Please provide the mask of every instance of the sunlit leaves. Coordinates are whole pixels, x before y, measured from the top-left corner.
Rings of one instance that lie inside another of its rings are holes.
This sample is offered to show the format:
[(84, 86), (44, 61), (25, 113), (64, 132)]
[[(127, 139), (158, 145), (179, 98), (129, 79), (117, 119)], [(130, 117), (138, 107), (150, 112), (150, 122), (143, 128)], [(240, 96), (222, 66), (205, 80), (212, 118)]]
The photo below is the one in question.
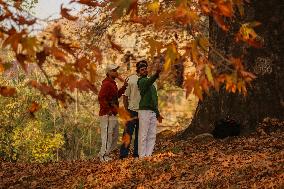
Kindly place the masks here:
[(209, 42), (208, 38), (204, 37), (200, 37), (198, 40), (198, 43), (201, 48), (206, 51), (208, 51), (209, 45), (210, 45)]
[(54, 84), (59, 86), (62, 89), (67, 89), (71, 91), (74, 91), (76, 88), (80, 90), (81, 91), (92, 91), (96, 93), (97, 93), (97, 89), (96, 88), (89, 80), (85, 79), (80, 79), (74, 75), (72, 74), (64, 74), (62, 71), (57, 77), (54, 83)]
[(243, 0), (233, 0), (233, 1), (236, 5), (241, 16), (243, 17), (245, 13), (244, 12), (244, 4)]
[(237, 35), (236, 36), (236, 41), (243, 41), (254, 47), (259, 48), (263, 46), (263, 39), (259, 36), (256, 33), (253, 28), (258, 26), (262, 24), (259, 22), (249, 22), (251, 23), (246, 23), (241, 26)]
[(70, 11), (72, 10), (65, 8), (63, 8), (63, 5), (61, 5), (61, 16), (69, 20), (75, 21), (79, 18), (78, 17), (70, 15), (69, 12)]
[(125, 14), (123, 13), (127, 14), (131, 13), (131, 16), (137, 15), (138, 7), (138, 0), (111, 0), (111, 3), (110, 8), (113, 9), (112, 14), (113, 19), (115, 20), (120, 18)]
[(194, 10), (191, 10), (187, 5), (186, 3), (181, 3), (177, 8), (174, 15), (174, 19), (179, 23), (184, 25), (191, 24), (193, 25), (198, 21), (199, 17), (197, 14), (198, 13)]
[(92, 52), (94, 56), (98, 62), (98, 63), (102, 63), (102, 59), (103, 59), (102, 55), (102, 51), (97, 47), (93, 47), (95, 48), (92, 48)]
[(103, 5), (103, 4), (100, 3), (96, 0), (74, 0), (70, 1), (70, 3), (74, 3), (74, 2), (86, 5), (92, 7), (99, 7)]
[(153, 2), (149, 3), (148, 2), (147, 8), (150, 12), (151, 11), (156, 14), (159, 12), (160, 6), (159, 0), (153, 0)]
[(211, 71), (211, 67), (207, 64), (205, 66), (205, 73), (209, 82), (211, 82), (212, 85), (214, 85), (214, 79)]
[(195, 75), (196, 74), (188, 74), (185, 76), (184, 87), (184, 88), (186, 92), (186, 97), (190, 96), (188, 95), (191, 94), (192, 90), (193, 90), (195, 78), (194, 79)]
[(153, 56), (154, 58), (154, 54), (155, 56), (157, 52), (158, 55), (163, 47), (163, 43), (158, 41), (153, 38), (147, 38), (146, 41), (149, 45), (150, 47), (149, 52), (152, 58)]
[(165, 58), (164, 70), (165, 72), (169, 71), (169, 68), (170, 70), (172, 64), (174, 64), (179, 57), (179, 55), (176, 44), (174, 43), (172, 43), (167, 46), (167, 48)]
[(13, 27), (12, 29), (8, 31), (9, 35), (4, 42), (2, 46), (4, 47), (9, 46), (11, 46), (14, 51), (17, 51), (18, 47), (18, 45), (19, 45), (22, 38), (24, 34), (26, 34), (26, 32), (23, 32), (25, 31), (18, 33)]
[(111, 47), (112, 49), (117, 51), (121, 53), (123, 53), (122, 47), (114, 42), (113, 41), (111, 35), (107, 35), (107, 37), (111, 45)]

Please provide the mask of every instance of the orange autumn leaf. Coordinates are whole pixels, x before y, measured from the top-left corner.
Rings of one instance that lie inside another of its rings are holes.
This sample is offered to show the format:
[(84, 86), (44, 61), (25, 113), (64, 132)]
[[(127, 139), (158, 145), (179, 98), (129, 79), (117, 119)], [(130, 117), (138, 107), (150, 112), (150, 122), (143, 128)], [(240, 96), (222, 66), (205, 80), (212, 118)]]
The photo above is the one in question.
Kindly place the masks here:
[(0, 63), (0, 73), (4, 72), (5, 70), (4, 65), (3, 67), (2, 63)]
[(202, 89), (198, 81), (195, 81), (194, 84), (194, 89), (193, 93), (202, 101), (203, 100)]
[(71, 12), (71, 9), (63, 8), (63, 3), (61, 6), (61, 13), (60, 11), (61, 16), (69, 20), (75, 21), (79, 18), (78, 17), (70, 15), (69, 12), (70, 10)]
[(11, 97), (15, 95), (17, 93), (15, 88), (7, 86), (0, 86), (0, 95), (7, 97)]
[(39, 110), (41, 107), (37, 102), (32, 102), (32, 103), (28, 109), (28, 111), (32, 114)]
[(107, 37), (111, 45), (111, 47), (112, 49), (117, 51), (121, 53), (123, 53), (122, 47), (115, 43), (111, 40), (111, 35), (108, 34)]
[(99, 63), (102, 63), (102, 59), (103, 59), (101, 50), (97, 47), (94, 47), (92, 50), (93, 53), (96, 59)]
[(122, 138), (122, 143), (123, 143), (125, 147), (129, 146), (130, 142), (131, 142), (131, 138), (129, 134), (127, 133), (125, 133)]
[(194, 86), (194, 80), (195, 82), (194, 78), (195, 74), (190, 74), (192, 75), (186, 75), (184, 83), (184, 87), (186, 91), (186, 99), (192, 91)]
[(219, 10), (219, 13), (224, 16), (227, 17), (232, 17), (233, 15), (233, 9), (232, 2), (230, 1), (218, 0), (217, 3), (216, 3)]
[(223, 17), (219, 15), (214, 14), (213, 17), (215, 21), (221, 29), (222, 29), (227, 32), (229, 30), (229, 26), (225, 23)]
[(119, 113), (119, 118), (124, 122), (130, 121), (132, 119), (130, 113), (122, 107), (118, 107), (117, 109), (118, 115)]
[(103, 3), (100, 3), (95, 0), (73, 0), (69, 2), (72, 3), (74, 2), (86, 5), (93, 7), (99, 7), (103, 6)]

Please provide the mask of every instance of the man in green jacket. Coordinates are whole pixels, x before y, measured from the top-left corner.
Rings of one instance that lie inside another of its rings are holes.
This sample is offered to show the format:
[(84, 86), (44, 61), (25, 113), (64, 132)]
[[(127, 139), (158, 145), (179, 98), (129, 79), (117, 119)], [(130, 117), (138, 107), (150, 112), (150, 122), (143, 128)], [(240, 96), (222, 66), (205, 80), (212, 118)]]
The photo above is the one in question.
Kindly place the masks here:
[(139, 157), (151, 156), (155, 145), (156, 136), (157, 118), (160, 122), (162, 120), (158, 108), (158, 102), (157, 89), (154, 83), (158, 78), (161, 71), (160, 65), (159, 64), (156, 73), (152, 76), (148, 78), (148, 68), (146, 60), (141, 60), (138, 64), (137, 68), (139, 72), (140, 77), (137, 82), (141, 97), (138, 114), (139, 120), (138, 146), (138, 151)]

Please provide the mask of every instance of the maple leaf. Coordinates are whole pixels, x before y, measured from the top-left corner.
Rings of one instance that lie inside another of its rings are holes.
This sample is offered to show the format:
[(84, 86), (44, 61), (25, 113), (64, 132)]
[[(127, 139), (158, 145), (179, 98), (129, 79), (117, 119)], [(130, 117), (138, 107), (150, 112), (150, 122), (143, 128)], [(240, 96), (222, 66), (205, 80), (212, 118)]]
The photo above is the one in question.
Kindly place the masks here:
[(177, 8), (175, 12), (174, 19), (178, 22), (184, 25), (191, 24), (195, 24), (198, 20), (199, 18), (196, 12), (197, 11), (190, 10), (187, 5), (188, 4), (182, 3), (181, 3), (178, 8)]
[(125, 133), (122, 138), (122, 142), (126, 148), (127, 147), (128, 147), (131, 141), (130, 138), (131, 140), (131, 136), (127, 133)]
[(24, 24), (28, 25), (32, 25), (36, 23), (37, 19), (28, 20), (24, 17), (22, 16), (18, 16), (18, 18), (12, 18), (20, 25), (24, 25)]
[(81, 91), (88, 91), (90, 90), (95, 93), (99, 93), (98, 92), (97, 88), (88, 80), (86, 79), (82, 79), (78, 81), (76, 81), (76, 88), (77, 88)]
[(160, 5), (159, 0), (153, 0), (153, 2), (147, 4), (147, 8), (148, 10), (154, 12), (152, 13), (158, 14), (160, 7)]
[(42, 107), (36, 102), (31, 102), (33, 103), (29, 106), (28, 110), (30, 114), (34, 117), (34, 113), (40, 109)]
[(0, 63), (0, 73), (4, 72), (5, 70), (5, 69), (1, 62)]
[(104, 5), (104, 3), (99, 3), (98, 1), (94, 0), (73, 0), (71, 1), (70, 2), (70, 3), (74, 3), (74, 2), (86, 5), (93, 7), (103, 7)]
[(15, 88), (7, 86), (0, 86), (0, 95), (1, 95), (5, 97), (10, 97), (14, 96), (17, 92)]
[(47, 53), (54, 56), (56, 59), (61, 61), (66, 62), (66, 60), (67, 54), (58, 48), (56, 47), (45, 47), (45, 53)]
[(215, 0), (215, 5), (216, 3), (219, 10), (218, 13), (226, 17), (232, 17), (233, 15), (233, 10), (232, 1), (222, 0), (217, 0), (216, 2)]
[(98, 75), (97, 74), (96, 64), (91, 64), (90, 67), (90, 72), (89, 70), (90, 74), (90, 80), (93, 84), (96, 80)]
[(47, 55), (44, 50), (36, 53), (36, 57), (38, 62), (39, 67), (43, 67), (42, 66), (46, 59)]
[(102, 63), (102, 59), (103, 59), (101, 50), (97, 47), (93, 47), (95, 48), (92, 48), (92, 52), (94, 55), (96, 59), (99, 63)]
[(124, 15), (124, 11), (128, 14), (132, 12), (132, 16), (137, 15), (138, 10), (138, 4), (137, 6), (138, 0), (112, 0), (111, 5), (110, 3), (109, 9), (113, 9), (112, 14), (113, 21), (114, 20), (116, 20), (120, 18)]
[(226, 24), (225, 23), (221, 15), (218, 15), (214, 14), (213, 17), (216, 22), (220, 28), (227, 32), (229, 30), (229, 26)]
[(237, 42), (241, 40), (242, 41), (246, 42), (250, 45), (256, 48), (259, 48), (263, 46), (263, 39), (259, 36), (257, 35), (253, 28), (254, 27), (261, 25), (261, 23), (259, 22), (252, 22), (243, 24), (242, 25), (239, 30), (239, 31), (236, 36), (236, 40)]
[(131, 120), (132, 120), (130, 113), (122, 107), (118, 107), (116, 108), (120, 119), (125, 123)]
[(187, 74), (185, 78), (184, 85), (184, 87), (186, 91), (186, 99), (192, 91), (194, 86), (194, 84), (195, 78), (194, 80), (195, 75), (194, 73), (190, 75)]
[(179, 56), (176, 45), (175, 43), (170, 43), (172, 44), (168, 45), (166, 52), (165, 60), (164, 69), (165, 73), (166, 71), (170, 71), (168, 70), (170, 69), (172, 64), (174, 64), (179, 57)]
[(22, 38), (21, 42), (23, 49), (24, 52), (25, 50), (27, 54), (31, 56), (34, 56), (35, 54), (35, 52), (37, 48), (37, 38), (35, 37), (24, 37), (26, 38)]
[(207, 64), (205, 66), (205, 73), (209, 82), (213, 85), (214, 85), (214, 80), (211, 70), (210, 66)]
[(156, 53), (159, 54), (160, 54), (161, 49), (163, 48), (163, 43), (158, 41), (157, 41), (153, 38), (148, 37), (145, 41), (149, 44), (150, 47), (149, 52), (152, 58), (153, 58)]
[(243, 0), (233, 0), (234, 4), (236, 4), (241, 17), (245, 16), (244, 15), (244, 5)]
[(190, 44), (189, 46), (190, 52), (191, 57), (193, 62), (196, 63), (198, 63), (199, 53), (197, 48), (197, 44), (198, 44), (196, 40), (193, 40)]
[(16, 57), (19, 63), (24, 70), (26, 73), (27, 71), (27, 64), (24, 62), (28, 60), (28, 56), (24, 54), (20, 54), (22, 53), (18, 54), (17, 53)]
[(199, 82), (196, 80), (195, 79), (194, 85), (194, 89), (193, 93), (202, 101), (203, 100), (202, 89), (200, 86)]
[(207, 52), (210, 45), (209, 42), (208, 38), (204, 37), (200, 37), (199, 39), (198, 37), (198, 43), (201, 48)]
[(83, 58), (78, 59), (75, 64), (75, 68), (81, 72), (83, 72), (88, 68), (86, 67), (90, 64), (90, 60), (85, 57), (81, 57)]
[(71, 9), (63, 8), (63, 3), (61, 6), (61, 13), (60, 11), (61, 16), (69, 20), (75, 21), (79, 18), (78, 17), (72, 16), (67, 12), (71, 11)]
[(123, 53), (122, 47), (115, 43), (111, 40), (111, 35), (108, 34), (107, 37), (111, 45), (111, 48), (121, 53)]
[(13, 28), (9, 30), (8, 33), (9, 34), (8, 38), (4, 41), (2, 46), (5, 47), (10, 45), (15, 52), (17, 52), (18, 46), (21, 40), (23, 35), (27, 33), (24, 31), (23, 31), (19, 33), (17, 33), (17, 31)]

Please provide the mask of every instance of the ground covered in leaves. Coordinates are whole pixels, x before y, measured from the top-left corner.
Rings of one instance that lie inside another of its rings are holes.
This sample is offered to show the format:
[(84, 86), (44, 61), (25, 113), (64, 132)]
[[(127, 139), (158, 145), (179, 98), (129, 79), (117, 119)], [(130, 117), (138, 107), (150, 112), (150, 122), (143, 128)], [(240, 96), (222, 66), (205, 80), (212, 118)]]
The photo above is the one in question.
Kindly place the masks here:
[(171, 136), (162, 134), (158, 136), (157, 145), (153, 156), (145, 159), (139, 159), (129, 158), (125, 160), (116, 160), (106, 163), (100, 163), (97, 159), (90, 161), (65, 161), (56, 163), (38, 164), (13, 163), (1, 162), (0, 177), (0, 188), (141, 188), (237, 188), (284, 188), (284, 150), (283, 152), (284, 141), (283, 122), (272, 123), (265, 123), (265, 121), (257, 132), (249, 136), (227, 138), (223, 140), (216, 140), (208, 136), (204, 136), (177, 141), (172, 140)]

